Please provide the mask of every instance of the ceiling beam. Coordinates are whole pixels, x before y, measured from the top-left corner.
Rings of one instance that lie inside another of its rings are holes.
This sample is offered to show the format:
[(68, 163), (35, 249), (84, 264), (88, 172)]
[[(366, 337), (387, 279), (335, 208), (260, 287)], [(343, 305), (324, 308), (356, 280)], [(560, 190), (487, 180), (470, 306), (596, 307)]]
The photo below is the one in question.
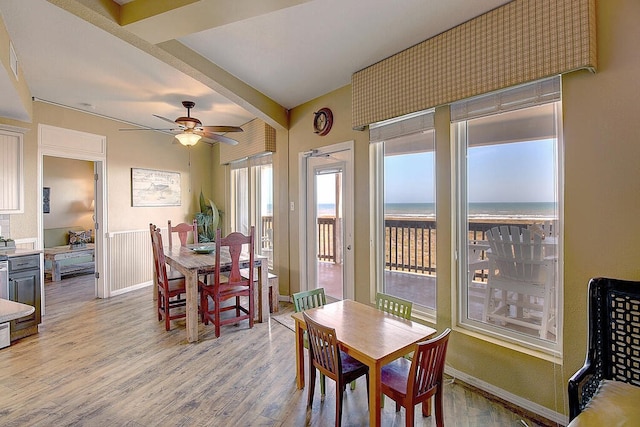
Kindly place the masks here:
[(118, 20), (118, 10), (108, 6), (108, 2), (115, 4), (109, 0), (47, 0), (51, 3), (106, 31), (146, 53), (166, 63), (206, 85), (216, 92), (278, 129), (289, 129), (288, 112), (284, 107), (177, 41), (171, 40), (164, 42), (159, 45), (153, 44), (119, 25)]
[(217, 27), (240, 21), (304, 3), (311, 0), (178, 0), (136, 0), (122, 6), (119, 20), (120, 24), (132, 33), (151, 43), (156, 44)]

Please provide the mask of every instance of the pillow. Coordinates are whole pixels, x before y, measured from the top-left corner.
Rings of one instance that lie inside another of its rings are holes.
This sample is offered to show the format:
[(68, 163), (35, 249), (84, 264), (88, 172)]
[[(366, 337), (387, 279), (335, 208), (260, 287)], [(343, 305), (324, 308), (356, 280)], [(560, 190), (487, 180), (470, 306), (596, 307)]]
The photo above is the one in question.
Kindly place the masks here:
[(69, 230), (69, 244), (74, 245), (90, 243), (92, 239), (92, 230), (75, 231)]

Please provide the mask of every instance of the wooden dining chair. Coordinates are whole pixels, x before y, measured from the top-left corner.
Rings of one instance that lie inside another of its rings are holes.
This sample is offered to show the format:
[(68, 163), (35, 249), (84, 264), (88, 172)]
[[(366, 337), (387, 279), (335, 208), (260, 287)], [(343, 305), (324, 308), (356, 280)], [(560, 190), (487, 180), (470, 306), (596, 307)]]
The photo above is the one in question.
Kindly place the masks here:
[(336, 408), (335, 425), (340, 427), (342, 415), (342, 402), (346, 385), (360, 377), (366, 374), (367, 392), (369, 388), (369, 368), (344, 352), (339, 347), (335, 329), (327, 327), (311, 319), (304, 311), (303, 316), (306, 324), (309, 341), (309, 374), (310, 382), (308, 390), (308, 408), (312, 407), (315, 386), (316, 370), (326, 377), (336, 381)]
[(324, 288), (317, 288), (312, 290), (295, 293), (292, 296), (295, 312), (300, 312), (308, 309), (317, 307), (322, 306), (326, 304), (326, 297)]
[(158, 321), (164, 319), (166, 331), (170, 331), (170, 321), (175, 319), (184, 318), (186, 314), (184, 309), (174, 313), (178, 308), (186, 306), (186, 301), (181, 295), (186, 293), (186, 284), (184, 276), (174, 276), (170, 278), (167, 272), (163, 247), (161, 232), (155, 225), (150, 224), (150, 230), (153, 250), (154, 266), (154, 276), (157, 283), (157, 299)]
[[(201, 292), (200, 307), (202, 319), (205, 325), (210, 322), (214, 322), (216, 338), (220, 336), (220, 326), (228, 324), (236, 324), (243, 320), (249, 319), (249, 328), (253, 327), (255, 309), (254, 294), (254, 282), (251, 275), (245, 279), (240, 271), (240, 256), (244, 245), (248, 245), (249, 265), (251, 269), (255, 268), (254, 263), (254, 228), (252, 225), (250, 235), (246, 236), (238, 232), (234, 232), (223, 238), (220, 229), (217, 229), (215, 241), (216, 247), (215, 252), (216, 260), (212, 284), (201, 283)], [(228, 249), (231, 260), (230, 272), (221, 275), (221, 252)], [(241, 297), (248, 297), (248, 308), (241, 305)], [(221, 313), (235, 311), (235, 315), (222, 318)], [(234, 304), (222, 306), (223, 302), (230, 299), (235, 299)], [(213, 308), (210, 308), (209, 299), (213, 302)]]
[(197, 222), (194, 218), (192, 224), (182, 223), (177, 224), (176, 226), (172, 226), (171, 220), (168, 220), (168, 239), (169, 247), (172, 247), (173, 245), (172, 237), (173, 233), (177, 233), (180, 241), (181, 246), (186, 246), (188, 241), (188, 234), (191, 233), (193, 234), (193, 243), (196, 244), (198, 243), (198, 235)]
[[(301, 312), (305, 310), (325, 305), (326, 303), (326, 297), (324, 288), (317, 288), (312, 290), (295, 293), (292, 296), (295, 312)], [(325, 381), (324, 376), (321, 372), (320, 376), (321, 396), (323, 399), (325, 395)], [(303, 342), (304, 348), (309, 348), (308, 336), (305, 330), (303, 337)]]
[(443, 374), (448, 341), (451, 330), (447, 328), (444, 332), (435, 338), (416, 344), (413, 358), (411, 362), (404, 358), (400, 358), (382, 367), (381, 374), (381, 389), (384, 394), (392, 398), (396, 403), (396, 411), (399, 411), (401, 406), (405, 408), (406, 426), (414, 426), (414, 408), (416, 404), (421, 403), (423, 416), (431, 416), (430, 398), (435, 395), (435, 404), (436, 426), (440, 427), (444, 426), (443, 417)]
[(404, 299), (389, 295), (384, 293), (378, 292), (376, 295), (376, 308), (404, 319), (411, 319), (412, 306), (412, 302)]

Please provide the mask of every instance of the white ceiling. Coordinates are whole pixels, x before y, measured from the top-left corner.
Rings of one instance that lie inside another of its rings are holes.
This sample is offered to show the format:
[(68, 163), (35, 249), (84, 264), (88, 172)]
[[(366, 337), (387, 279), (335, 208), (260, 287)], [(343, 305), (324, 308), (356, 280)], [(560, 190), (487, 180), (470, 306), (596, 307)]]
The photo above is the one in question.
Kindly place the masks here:
[[(10, 36), (32, 96), (41, 99), (149, 127), (166, 127), (167, 123), (151, 115), (156, 114), (173, 119), (184, 114), (181, 100), (193, 100), (197, 104), (192, 114), (206, 125), (241, 125), (257, 117), (277, 125), (279, 107), (289, 109), (350, 83), (352, 73), (505, 3), (507, 0), (203, 0), (121, 27), (100, 6), (100, 0), (0, 0), (0, 13)], [(25, 121), (26, 111), (4, 73), (0, 70), (0, 115)], [(154, 0), (118, 0), (119, 4), (146, 2)]]

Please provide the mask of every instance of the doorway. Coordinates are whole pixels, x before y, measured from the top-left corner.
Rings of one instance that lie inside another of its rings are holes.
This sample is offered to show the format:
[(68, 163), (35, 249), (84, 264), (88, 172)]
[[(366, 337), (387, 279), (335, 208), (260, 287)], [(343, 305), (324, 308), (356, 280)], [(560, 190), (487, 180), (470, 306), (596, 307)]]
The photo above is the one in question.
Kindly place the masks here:
[(324, 147), (300, 154), (301, 168), (301, 222), (303, 229), (301, 233), (301, 248), (305, 248), (301, 267), (301, 291), (324, 287), (327, 298), (331, 300), (353, 299), (355, 294), (353, 264), (353, 142), (348, 142)]
[[(43, 165), (45, 156), (88, 161), (93, 164), (94, 177), (93, 188), (93, 206), (89, 206), (94, 216), (92, 219), (95, 236), (95, 276), (94, 280), (95, 296), (99, 298), (105, 298), (111, 296), (106, 284), (108, 284), (105, 257), (105, 234), (103, 230), (107, 229), (106, 205), (105, 201), (106, 189), (106, 137), (98, 135), (40, 124), (38, 128), (38, 184), (39, 200), (42, 200), (43, 192)], [(41, 208), (38, 212), (38, 228), (40, 247), (43, 247), (44, 238), (43, 234), (44, 224), (43, 211)], [(42, 300), (43, 312), (46, 307), (44, 291), (44, 286), (42, 292)]]

